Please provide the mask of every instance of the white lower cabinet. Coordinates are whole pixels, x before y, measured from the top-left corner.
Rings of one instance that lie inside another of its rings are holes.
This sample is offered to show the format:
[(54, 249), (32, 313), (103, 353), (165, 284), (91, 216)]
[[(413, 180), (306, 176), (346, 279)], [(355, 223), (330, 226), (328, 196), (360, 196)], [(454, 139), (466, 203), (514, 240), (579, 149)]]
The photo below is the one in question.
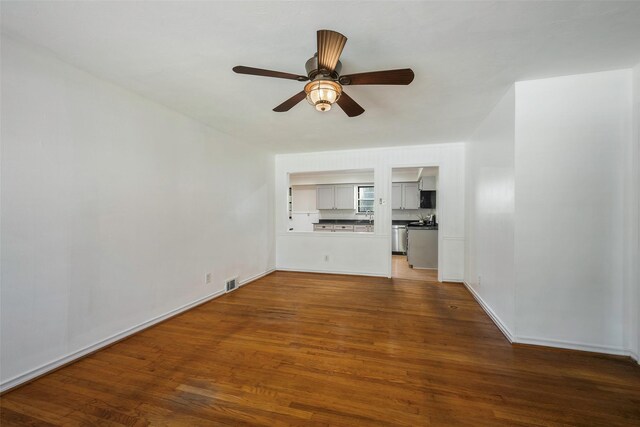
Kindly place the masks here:
[(333, 227), (333, 231), (349, 232), (353, 232), (354, 230), (354, 225), (347, 225), (335, 224)]
[(314, 224), (314, 231), (325, 232), (373, 232), (373, 224)]
[(331, 224), (314, 224), (314, 231), (327, 232), (333, 232), (333, 225)]

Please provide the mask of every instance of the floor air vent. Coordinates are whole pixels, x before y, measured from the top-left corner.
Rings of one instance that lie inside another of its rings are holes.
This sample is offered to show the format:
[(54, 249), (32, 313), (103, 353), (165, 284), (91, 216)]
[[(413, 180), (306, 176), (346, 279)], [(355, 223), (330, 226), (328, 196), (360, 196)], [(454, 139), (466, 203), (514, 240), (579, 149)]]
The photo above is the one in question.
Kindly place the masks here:
[(228, 280), (226, 283), (226, 292), (229, 292), (235, 290), (237, 286), (237, 278), (235, 278)]

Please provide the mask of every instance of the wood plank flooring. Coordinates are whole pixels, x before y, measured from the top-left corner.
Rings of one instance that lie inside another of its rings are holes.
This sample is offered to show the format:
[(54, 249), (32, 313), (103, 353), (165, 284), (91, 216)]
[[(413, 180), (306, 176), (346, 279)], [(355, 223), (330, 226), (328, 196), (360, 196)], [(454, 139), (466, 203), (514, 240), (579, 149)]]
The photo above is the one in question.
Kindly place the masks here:
[(462, 285), (408, 280), (282, 272), (277, 272), (145, 331), (0, 397), (1, 425), (164, 425), (365, 426), (400, 425), (404, 426), (459, 425), (473, 426), (640, 425), (640, 367), (626, 358), (510, 345)]
[(392, 277), (400, 279), (419, 280), (437, 282), (438, 270), (436, 269), (419, 269), (410, 267), (406, 255), (392, 255)]

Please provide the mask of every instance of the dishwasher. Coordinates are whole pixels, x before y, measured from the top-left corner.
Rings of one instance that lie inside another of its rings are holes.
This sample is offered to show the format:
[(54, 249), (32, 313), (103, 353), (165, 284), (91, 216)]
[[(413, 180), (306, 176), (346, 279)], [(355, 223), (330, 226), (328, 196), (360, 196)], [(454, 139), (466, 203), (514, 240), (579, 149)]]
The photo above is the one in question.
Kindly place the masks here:
[(407, 250), (407, 225), (398, 225), (392, 224), (392, 253), (406, 254)]

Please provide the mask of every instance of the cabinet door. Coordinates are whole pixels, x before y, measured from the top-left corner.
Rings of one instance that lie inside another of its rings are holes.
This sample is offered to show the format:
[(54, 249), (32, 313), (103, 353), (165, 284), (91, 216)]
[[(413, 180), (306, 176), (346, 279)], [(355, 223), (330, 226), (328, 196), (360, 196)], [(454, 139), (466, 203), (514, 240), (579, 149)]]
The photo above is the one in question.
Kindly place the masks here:
[(403, 194), (403, 205), (404, 209), (419, 209), (420, 202), (419, 197), (418, 183), (406, 183), (402, 184)]
[(354, 230), (354, 225), (341, 225), (337, 224), (333, 226), (333, 230), (335, 231), (348, 232), (353, 232)]
[(335, 205), (334, 204), (334, 186), (326, 185), (328, 186), (318, 186), (316, 190), (316, 197), (317, 195), (316, 203), (316, 207), (318, 210), (327, 209), (333, 209)]
[(396, 183), (392, 184), (392, 199), (391, 206), (392, 204), (392, 209), (401, 209), (402, 207), (402, 184), (399, 183), (395, 184)]
[(328, 232), (332, 232), (333, 230), (333, 225), (329, 224), (314, 224), (314, 231)]
[(352, 210), (355, 209), (354, 186), (352, 185), (335, 185), (335, 209), (348, 209)]
[(436, 189), (436, 177), (434, 176), (426, 176), (421, 178), (420, 183), (420, 190), (423, 191), (435, 191)]

